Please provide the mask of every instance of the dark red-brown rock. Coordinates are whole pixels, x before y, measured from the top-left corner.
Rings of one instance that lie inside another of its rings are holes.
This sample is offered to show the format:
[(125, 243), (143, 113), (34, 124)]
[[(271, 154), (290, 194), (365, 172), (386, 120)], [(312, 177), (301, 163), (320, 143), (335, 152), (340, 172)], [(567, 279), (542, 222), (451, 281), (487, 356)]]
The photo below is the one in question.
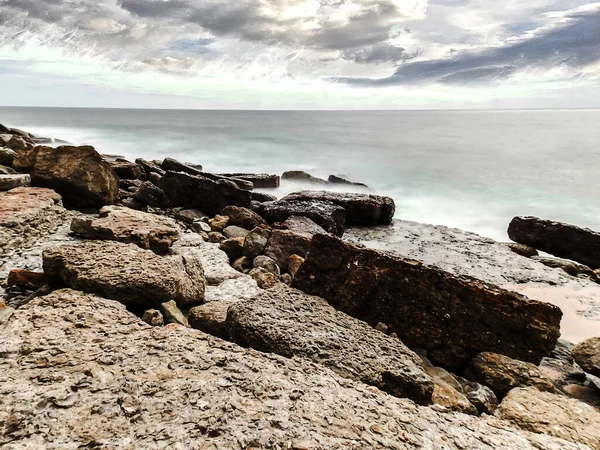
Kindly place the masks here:
[(466, 363), (468, 358), (486, 350), (537, 364), (554, 349), (560, 333), (561, 310), (556, 306), (534, 300), (469, 277), (457, 277), (436, 267), (395, 255), (362, 248), (327, 235), (315, 235), (306, 259), (294, 279), (293, 286), (326, 299), (335, 307), (372, 325), (383, 322), (410, 347), (427, 349), (434, 360), (433, 355), (449, 353), (457, 357), (453, 360), (443, 362), (446, 367), (460, 367)]
[(119, 180), (108, 162), (91, 146), (74, 147), (70, 146), (62, 146), (55, 148), (42, 146), (37, 147), (19, 152), (13, 163), (13, 167), (20, 172), (31, 173), (32, 185), (51, 188), (61, 195), (64, 203), (76, 208), (94, 208), (98, 209), (105, 205), (114, 204), (118, 197)]
[(49, 279), (43, 272), (37, 272), (20, 269), (15, 269), (9, 272), (7, 279), (7, 286), (16, 286), (27, 289), (36, 290), (51, 283)]
[(282, 229), (273, 230), (269, 237), (267, 244), (264, 251), (266, 255), (273, 259), (280, 267), (287, 267), (289, 259), (292, 255), (296, 255), (304, 257), (310, 248), (312, 238), (315, 234), (326, 233), (323, 229), (311, 220), (305, 217), (292, 216), (285, 221), (282, 225)]
[(338, 236), (342, 236), (344, 232), (345, 218), (345, 209), (331, 202), (318, 200), (298, 201), (289, 201), (284, 199), (274, 202), (261, 204), (260, 210), (259, 214), (270, 223), (283, 222), (292, 216), (300, 216), (309, 218), (328, 232), (332, 233)]
[(570, 259), (589, 266), (593, 269), (600, 268), (600, 233), (586, 228), (581, 228), (573, 225), (527, 216), (529, 217), (515, 217), (511, 222), (508, 228), (508, 234), (511, 240), (523, 244), (529, 245), (537, 249), (562, 258)]
[(180, 172), (167, 172), (161, 179), (160, 186), (173, 205), (185, 208), (192, 208), (200, 210), (210, 215), (217, 214), (226, 207), (230, 205), (240, 206), (249, 208), (251, 199), (249, 191), (243, 190), (222, 180), (214, 181), (202, 176), (196, 176)]
[(390, 224), (393, 218), (395, 211), (395, 204), (392, 198), (377, 195), (354, 193), (340, 193), (324, 191), (300, 191), (302, 192), (292, 193), (281, 199), (283, 201), (323, 201), (335, 204), (345, 209), (345, 225), (369, 225)]

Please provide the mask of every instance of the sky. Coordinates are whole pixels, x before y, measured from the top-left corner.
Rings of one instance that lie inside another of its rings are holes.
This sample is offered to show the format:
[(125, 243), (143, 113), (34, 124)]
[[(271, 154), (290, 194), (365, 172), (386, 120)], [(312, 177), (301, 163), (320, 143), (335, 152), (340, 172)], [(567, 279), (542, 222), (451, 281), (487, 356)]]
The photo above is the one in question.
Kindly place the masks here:
[(373, 109), (516, 108), (600, 108), (600, 2), (566, 0), (361, 0), (0, 0), (0, 106), (50, 106), (225, 109)]

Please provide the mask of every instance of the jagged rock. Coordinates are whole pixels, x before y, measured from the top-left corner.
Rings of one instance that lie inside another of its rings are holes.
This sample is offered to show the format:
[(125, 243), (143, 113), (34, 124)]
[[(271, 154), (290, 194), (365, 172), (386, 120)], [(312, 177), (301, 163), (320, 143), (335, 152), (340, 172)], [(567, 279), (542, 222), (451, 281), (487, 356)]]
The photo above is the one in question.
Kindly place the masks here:
[(265, 193), (259, 192), (251, 192), (251, 200), (260, 203), (276, 201), (277, 197), (273, 195)]
[(579, 267), (577, 264), (570, 261), (559, 258), (534, 256), (530, 258), (539, 262), (549, 267), (562, 269), (563, 271), (572, 276), (577, 276), (579, 272)]
[(595, 376), (600, 377), (600, 337), (594, 337), (596, 338), (591, 338), (577, 344), (573, 349), (573, 358), (585, 371)]
[(218, 232), (222, 232), (229, 224), (229, 217), (220, 215), (215, 215), (213, 218), (208, 221), (212, 231)]
[(51, 283), (50, 281), (44, 273), (20, 269), (14, 269), (9, 272), (6, 282), (7, 286), (16, 286), (31, 290), (36, 290)]
[(118, 178), (110, 166), (94, 148), (90, 146), (75, 147), (71, 146), (62, 146), (55, 148), (42, 146), (38, 146), (31, 149), (19, 152), (13, 163), (14, 168), (19, 171), (31, 173), (32, 185), (52, 188), (61, 195), (65, 204), (78, 208), (94, 208), (98, 209), (105, 205), (114, 204), (117, 199), (119, 182)]
[(226, 321), (228, 309), (235, 302), (227, 301), (214, 301), (190, 309), (188, 319), (191, 327), (205, 332), (224, 339), (230, 340)]
[(7, 148), (4, 148), (0, 146), (0, 165), (5, 166), (12, 167), (14, 159), (15, 159), (17, 155), (15, 151)]
[(573, 442), (587, 445), (591, 448), (596, 450), (600, 449), (600, 412), (585, 403), (567, 397), (540, 391), (533, 387), (512, 389), (502, 402), (496, 412), (496, 416), (510, 422), (524, 430), (553, 436)]
[(267, 225), (265, 220), (253, 211), (246, 208), (234, 206), (228, 206), (220, 212), (220, 216), (225, 216), (229, 218), (228, 225), (233, 225), (250, 230), (260, 225)]
[(135, 159), (135, 163), (141, 166), (146, 174), (146, 178), (151, 179), (151, 174), (156, 174), (162, 177), (167, 172), (158, 165), (141, 158)]
[(461, 377), (454, 377), (462, 387), (462, 391), (466, 396), (469, 401), (477, 410), (481, 414), (493, 415), (496, 410), (499, 402), (496, 396), (492, 390), (486, 386), (466, 379)]
[(171, 203), (163, 191), (163, 190), (158, 187), (149, 181), (147, 181), (142, 183), (138, 189), (134, 194), (133, 198), (142, 204), (148, 206), (166, 209), (172, 207)]
[(551, 381), (544, 377), (536, 366), (530, 363), (516, 360), (502, 355), (488, 352), (483, 352), (476, 356), (471, 362), (467, 370), (468, 378), (488, 386), (499, 398), (503, 398), (511, 389), (518, 387), (533, 386), (540, 390), (545, 391), (554, 392), (554, 386)]
[(508, 228), (508, 235), (513, 241), (532, 246), (538, 249), (556, 256), (576, 261), (589, 266), (593, 269), (600, 268), (600, 233), (586, 228), (580, 228), (569, 224), (540, 219), (535, 217), (515, 217), (511, 222)]
[(71, 230), (84, 238), (100, 240), (112, 240), (127, 243), (133, 243), (144, 249), (150, 249), (158, 253), (165, 253), (180, 236), (178, 227), (172, 219), (165, 217), (117, 206), (108, 206), (101, 209), (98, 219), (74, 218), (71, 223)]
[(290, 216), (300, 216), (307, 217), (327, 231), (339, 236), (342, 236), (344, 232), (345, 216), (345, 209), (330, 202), (317, 200), (307, 201), (288, 201), (283, 199), (270, 203), (264, 203), (260, 205), (260, 215), (266, 219), (269, 223), (282, 222), (286, 221)]
[(271, 230), (264, 228), (259, 227), (252, 230), (246, 237), (244, 243), (243, 251), (243, 255), (251, 259), (253, 259), (263, 253), (266, 246), (269, 238), (271, 234)]
[(327, 181), (332, 184), (345, 185), (359, 186), (361, 187), (368, 188), (367, 184), (357, 182), (353, 182), (346, 179), (342, 177), (334, 175), (330, 175)]
[(245, 238), (249, 233), (249, 231), (245, 229), (238, 226), (233, 225), (229, 225), (224, 229), (222, 233), (228, 238)]
[(164, 319), (162, 313), (158, 310), (154, 309), (150, 309), (145, 311), (142, 317), (142, 320), (149, 325), (154, 326), (164, 326)]
[(43, 252), (43, 271), (49, 276), (60, 280), (67, 286), (74, 289), (97, 294), (127, 304), (151, 306), (174, 299), (178, 305), (201, 303), (204, 297), (205, 281), (202, 266), (198, 260), (184, 256), (165, 258), (156, 255), (152, 252), (141, 249), (135, 245), (111, 241), (94, 241), (76, 245), (64, 246), (47, 249)]
[(258, 286), (263, 289), (270, 289), (280, 284), (281, 282), (279, 276), (261, 267), (257, 267), (259, 268), (254, 268), (248, 272), (248, 275), (252, 277), (256, 282)]
[(290, 216), (282, 225), (282, 229), (273, 231), (270, 236), (265, 250), (265, 254), (270, 257), (281, 267), (286, 267), (290, 257), (294, 254), (304, 257), (309, 250), (312, 238), (316, 234), (326, 233), (326, 231), (307, 217), (295, 216)]
[(232, 263), (232, 267), (236, 270), (242, 273), (246, 273), (250, 271), (252, 268), (252, 262), (253, 262), (250, 258), (243, 256), (236, 260)]
[(230, 261), (233, 261), (243, 256), (244, 237), (233, 237), (225, 240), (221, 242), (219, 247), (222, 251), (226, 253)]
[[(193, 329), (178, 327), (150, 327), (115, 302), (63, 289), (35, 300), (16, 311), (2, 331), (0, 369), (2, 380), (2, 407), (0, 411), (0, 445), (9, 448), (137, 448), (150, 450), (184, 448), (227, 449), (233, 447), (246, 448), (375, 449), (405, 448), (503, 450), (584, 450), (579, 446), (559, 439), (518, 430), (495, 418), (482, 419), (455, 413), (440, 413), (433, 408), (416, 406), (412, 401), (392, 397), (380, 391), (341, 377), (317, 364), (298, 359), (291, 360), (244, 349)], [(165, 413), (169, 419), (167, 429), (155, 425), (165, 423)]]
[[(556, 306), (528, 299), (523, 296), (468, 277), (457, 277), (434, 266), (429, 266), (414, 260), (345, 243), (335, 237), (315, 234), (307, 258), (293, 280), (293, 286), (311, 294), (325, 298), (338, 309), (373, 324), (383, 321), (410, 347), (427, 349), (431, 358), (439, 365), (459, 367), (467, 362), (468, 357), (484, 351), (490, 351), (537, 363), (552, 351), (560, 334), (561, 310)], [(441, 364), (439, 355), (449, 357)]]
[(267, 271), (272, 273), (278, 277), (280, 276), (280, 269), (273, 259), (269, 258), (269, 257), (264, 255), (260, 255), (254, 259), (253, 264), (253, 268), (261, 268)]
[(421, 404), (430, 404), (434, 386), (431, 378), (424, 373), (420, 359), (400, 342), (374, 330), (364, 323), (335, 310), (323, 300), (286, 287), (279, 287), (261, 293), (254, 299), (234, 304), (229, 308), (227, 318), (230, 336), (238, 343), (266, 352), (276, 353), (290, 358), (296, 356), (312, 359), (345, 377), (362, 381), (397, 396), (410, 398)]
[(168, 323), (178, 324), (187, 327), (189, 327), (188, 321), (179, 308), (176, 302), (172, 300), (162, 303), (161, 303), (160, 307)]
[(30, 186), (31, 182), (31, 178), (29, 174), (0, 174), (0, 191), (8, 191), (15, 188), (22, 187), (26, 187)]
[(293, 202), (298, 201), (321, 201), (333, 203), (345, 209), (345, 225), (375, 225), (379, 224), (386, 225), (391, 223), (395, 212), (395, 204), (392, 198), (375, 195), (352, 193), (339, 193), (324, 191), (303, 191), (290, 194), (280, 200)]
[(239, 179), (251, 182), (255, 188), (276, 188), (280, 186), (280, 178), (278, 175), (262, 174), (235, 173), (234, 173), (227, 174), (220, 174), (220, 176)]
[(211, 180), (203, 176), (195, 176), (178, 172), (169, 172), (160, 179), (160, 186), (163, 190), (173, 205), (188, 208), (198, 209), (212, 215), (217, 214), (227, 206), (232, 205), (246, 207), (250, 206), (250, 195), (249, 191), (242, 190), (229, 184)]
[(537, 250), (533, 247), (529, 245), (522, 244), (516, 243), (506, 243), (507, 247), (516, 253), (522, 256), (529, 257), (538, 256), (539, 254)]
[(288, 180), (304, 181), (313, 183), (326, 185), (329, 184), (326, 180), (319, 178), (313, 176), (306, 172), (297, 170), (287, 171), (282, 174), (281, 179)]
[(187, 163), (182, 163), (172, 158), (165, 158), (161, 164), (161, 168), (165, 171), (184, 172), (193, 175), (203, 175), (202, 169), (203, 169), (201, 165), (194, 165)]
[(141, 165), (122, 159), (119, 159), (115, 161), (108, 161), (113, 170), (117, 175), (121, 179), (135, 180), (136, 179), (142, 180), (146, 178), (146, 173), (144, 169)]
[(292, 254), (288, 259), (287, 267), (288, 271), (292, 278), (294, 277), (304, 262), (304, 258), (296, 254)]

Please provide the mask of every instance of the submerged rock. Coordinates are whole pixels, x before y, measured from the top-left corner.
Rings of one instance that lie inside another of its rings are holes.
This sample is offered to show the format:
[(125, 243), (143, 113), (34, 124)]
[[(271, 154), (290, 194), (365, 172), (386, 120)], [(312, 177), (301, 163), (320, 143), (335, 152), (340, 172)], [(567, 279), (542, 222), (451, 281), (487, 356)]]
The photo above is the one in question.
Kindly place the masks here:
[(282, 174), (281, 179), (288, 180), (292, 180), (308, 182), (316, 184), (321, 184), (325, 185), (330, 184), (326, 180), (319, 178), (315, 177), (304, 171), (296, 170), (287, 171)]
[(374, 325), (383, 320), (409, 347), (429, 349), (431, 358), (441, 366), (461, 367), (469, 357), (484, 351), (495, 352), (536, 363), (551, 353), (560, 334), (561, 310), (556, 306), (529, 299), (523, 296), (468, 277), (457, 277), (434, 266), (429, 266), (414, 260), (345, 243), (331, 236), (315, 235), (307, 257), (294, 279), (293, 286), (311, 294), (326, 298), (334, 307)]
[(367, 184), (357, 182), (353, 182), (343, 177), (334, 175), (330, 175), (327, 181), (332, 184), (345, 185), (358, 186), (366, 188), (368, 188)]

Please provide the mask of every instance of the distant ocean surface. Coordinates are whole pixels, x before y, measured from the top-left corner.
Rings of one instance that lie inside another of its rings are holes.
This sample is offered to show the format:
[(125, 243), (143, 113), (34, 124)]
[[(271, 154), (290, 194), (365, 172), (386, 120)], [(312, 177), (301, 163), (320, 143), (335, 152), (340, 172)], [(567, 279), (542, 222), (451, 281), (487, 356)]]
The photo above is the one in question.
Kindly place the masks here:
[[(366, 184), (378, 193), (393, 197), (397, 206), (396, 218), (460, 228), (499, 240), (507, 240), (506, 227), (514, 215), (533, 215), (600, 230), (600, 110), (490, 111), (358, 111), (346, 112), (143, 110), (34, 108), (0, 108), (0, 123), (26, 130), (41, 136), (64, 139), (75, 144), (91, 144), (101, 153), (122, 155), (128, 158), (160, 159), (170, 157), (203, 165), (205, 170), (213, 172), (266, 172), (280, 174), (287, 170), (304, 170), (321, 178), (335, 173)], [(299, 187), (284, 185), (279, 194)]]

